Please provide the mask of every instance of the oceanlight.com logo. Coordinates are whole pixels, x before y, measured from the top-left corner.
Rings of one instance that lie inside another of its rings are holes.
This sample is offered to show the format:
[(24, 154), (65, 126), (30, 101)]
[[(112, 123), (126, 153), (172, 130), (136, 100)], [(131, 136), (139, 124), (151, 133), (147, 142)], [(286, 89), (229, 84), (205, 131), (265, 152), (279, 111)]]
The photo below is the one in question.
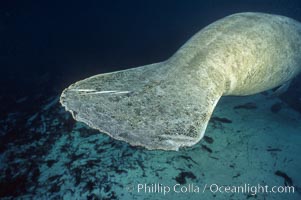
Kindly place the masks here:
[[(215, 184), (211, 184), (209, 187), (209, 191), (213, 193), (245, 193), (253, 195), (255, 195), (259, 193), (293, 193), (296, 191), (295, 190), (294, 186), (274, 186), (270, 187), (267, 185), (262, 186), (261, 184), (255, 185), (246, 184), (239, 186), (222, 186)], [(207, 185), (204, 186), (207, 187)]]
[(288, 193), (294, 194), (295, 190), (294, 186), (275, 186), (261, 185), (259, 184), (255, 185), (245, 184), (237, 186), (232, 185), (232, 186), (227, 185), (209, 184), (205, 184), (201, 186), (194, 184), (187, 184), (183, 185), (179, 184), (171, 185), (166, 185), (158, 183), (148, 184), (142, 184), (138, 183), (140, 184), (128, 186), (127, 189), (129, 192), (146, 193), (146, 194), (151, 193), (156, 193), (166, 195), (173, 192), (174, 193), (203, 193), (207, 192), (224, 194), (231, 193), (243, 193), (253, 195), (260, 193)]

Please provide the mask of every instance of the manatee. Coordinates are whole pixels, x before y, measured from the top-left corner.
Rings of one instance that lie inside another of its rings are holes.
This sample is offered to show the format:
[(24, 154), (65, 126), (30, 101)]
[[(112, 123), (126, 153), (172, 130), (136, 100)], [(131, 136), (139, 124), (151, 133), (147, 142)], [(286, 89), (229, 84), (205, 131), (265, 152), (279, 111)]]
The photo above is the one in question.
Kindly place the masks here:
[(192, 146), (203, 138), (208, 122), (217, 103), (222, 96), (231, 95), (242, 96), (254, 94), (277, 87), (286, 88), (288, 84), (301, 70), (301, 27), (300, 23), (288, 17), (270, 14), (249, 12), (234, 14), (223, 18), (207, 26), (198, 32), (190, 39), (173, 55), (165, 61), (120, 71), (96, 75), (74, 83), (63, 91), (60, 98), (60, 103), (72, 114), (73, 118), (118, 140), (124, 141), (134, 146), (142, 146), (148, 149), (177, 150), (181, 147)]

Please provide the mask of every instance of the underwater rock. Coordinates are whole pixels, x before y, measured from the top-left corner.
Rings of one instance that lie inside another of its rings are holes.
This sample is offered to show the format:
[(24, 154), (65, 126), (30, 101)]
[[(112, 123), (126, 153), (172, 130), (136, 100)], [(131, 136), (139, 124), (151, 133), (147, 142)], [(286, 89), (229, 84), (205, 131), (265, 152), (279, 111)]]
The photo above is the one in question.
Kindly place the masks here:
[(231, 168), (235, 168), (235, 164), (230, 164), (229, 167)]
[(276, 103), (271, 106), (271, 111), (274, 113), (278, 113), (282, 108), (282, 103)]
[(275, 175), (279, 176), (284, 178), (284, 185), (287, 186), (293, 186), (293, 182), (291, 178), (285, 173), (279, 170), (278, 169), (275, 173)]
[(237, 178), (242, 175), (239, 173), (236, 174), (236, 175), (231, 178)]
[(212, 153), (212, 150), (210, 148), (205, 145), (201, 145), (202, 149), (210, 153)]
[(251, 102), (241, 105), (238, 105), (233, 108), (236, 109), (248, 109), (249, 110), (258, 108), (257, 107), (257, 105), (255, 103)]
[[(142, 146), (148, 149), (177, 150), (181, 147), (194, 145), (202, 139), (213, 111), (221, 96), (232, 95), (244, 96), (257, 93), (277, 87), (283, 88), (293, 78), (299, 74), (301, 67), (301, 26), (299, 22), (283, 16), (269, 14), (248, 12), (230, 15), (209, 25), (197, 33), (170, 58), (165, 61), (125, 70), (93, 76), (75, 83), (71, 85), (62, 92), (60, 102), (72, 115), (75, 120), (83, 122), (89, 126), (118, 140), (126, 141), (134, 146)], [(213, 118), (223, 123), (232, 123), (229, 119)], [(49, 103), (49, 107), (53, 104)]]
[(196, 176), (191, 172), (182, 172), (174, 179), (180, 184), (184, 184), (188, 181), (185, 180), (187, 179), (185, 178), (196, 179)]
[(232, 120), (225, 118), (216, 117), (212, 117), (210, 120), (213, 122), (229, 123), (232, 123)]
[[(87, 196), (87, 200), (101, 200), (104, 199), (100, 197), (95, 194), (91, 194)], [(114, 199), (113, 197), (112, 199)]]
[(49, 168), (52, 167), (53, 164), (57, 162), (57, 160), (50, 159), (52, 160), (46, 160), (47, 165)]
[(208, 144), (212, 144), (214, 142), (213, 138), (212, 138), (208, 136), (204, 136), (204, 138), (203, 138), (205, 142), (210, 143)]
[(266, 149), (267, 151), (272, 152), (279, 151), (283, 151), (281, 149), (277, 148), (270, 148)]
[(189, 163), (190, 161), (196, 164), (199, 164), (195, 161), (189, 156), (180, 155), (180, 156), (177, 157), (180, 158), (187, 160)]
[(3, 181), (1, 179), (0, 184), (0, 198), (8, 196), (13, 196), (15, 197), (25, 193), (26, 191), (26, 184), (28, 183), (26, 175), (20, 175), (13, 178)]

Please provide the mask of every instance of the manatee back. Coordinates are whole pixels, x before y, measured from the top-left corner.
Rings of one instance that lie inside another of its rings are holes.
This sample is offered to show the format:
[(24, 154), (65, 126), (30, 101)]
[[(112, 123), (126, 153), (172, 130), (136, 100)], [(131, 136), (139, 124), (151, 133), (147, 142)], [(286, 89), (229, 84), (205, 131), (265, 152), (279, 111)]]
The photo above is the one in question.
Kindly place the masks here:
[(173, 59), (185, 57), (186, 62), (193, 61), (199, 63), (199, 66), (205, 67), (214, 74), (223, 73), (226, 79), (224, 95), (249, 95), (273, 88), (282, 84), (296, 76), (301, 71), (301, 27), (300, 23), (292, 19), (283, 16), (260, 13), (253, 13), (240, 13), (228, 16), (217, 21), (209, 25), (197, 33), (186, 43), (180, 48)]
[(250, 26), (243, 32), (234, 36), (241, 38), (240, 39), (231, 37), (227, 42), (233, 42), (234, 46), (228, 46), (225, 52), (229, 52), (233, 55), (237, 55), (234, 60), (230, 65), (230, 71), (233, 72), (233, 78), (236, 83), (236, 85), (233, 90), (228, 93), (232, 95), (246, 95), (253, 94), (276, 87), (285, 83), (295, 77), (301, 71), (301, 27), (300, 23), (292, 19), (283, 16), (263, 14), (254, 16), (256, 14), (250, 14), (246, 16), (248, 20), (245, 25)]
[(225, 95), (248, 95), (253, 94), (276, 87), (287, 82), (297, 75), (301, 69), (301, 27), (300, 23), (292, 19), (283, 16), (259, 13), (240, 13), (228, 17), (224, 19), (228, 23), (221, 22), (219, 28), (222, 34), (208, 49), (208, 51), (217, 51), (219, 56), (216, 60), (217, 65), (225, 68), (228, 75), (228, 83), (231, 87), (225, 93)]

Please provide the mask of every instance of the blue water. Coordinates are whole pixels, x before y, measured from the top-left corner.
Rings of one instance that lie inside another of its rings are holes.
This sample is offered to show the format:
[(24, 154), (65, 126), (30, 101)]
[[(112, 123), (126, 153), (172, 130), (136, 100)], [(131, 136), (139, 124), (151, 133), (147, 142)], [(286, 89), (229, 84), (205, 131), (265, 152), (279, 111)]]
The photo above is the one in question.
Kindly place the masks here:
[[(186, 199), (301, 199), (300, 160), (300, 140), (301, 90), (301, 77), (297, 77), (288, 91), (276, 99), (266, 99), (264, 94), (244, 99), (224, 99), (213, 115), (229, 119), (233, 122), (229, 124), (218, 121), (211, 121), (208, 130), (209, 139), (191, 148), (183, 149), (179, 152), (149, 151), (142, 148), (132, 147), (122, 142), (114, 140), (73, 120), (70, 114), (64, 111), (58, 102), (58, 97), (63, 89), (76, 81), (96, 74), (124, 69), (136, 66), (162, 61), (168, 58), (196, 32), (218, 19), (234, 13), (247, 11), (264, 12), (283, 15), (301, 21), (301, 1), (246, 0), (240, 1), (95, 1), (11, 1), (0, 1), (0, 187), (0, 198), (7, 199)], [(250, 184), (293, 185), (296, 189), (295, 194), (260, 194), (256, 195), (244, 194), (231, 194), (192, 192), (181, 193), (171, 192), (165, 195), (160, 192), (137, 192), (138, 184), (160, 184), (171, 188), (176, 184), (193, 184), (200, 187), (212, 183), (234, 185)], [(243, 105), (250, 102), (251, 108), (233, 109), (238, 105)], [(253, 136), (252, 130), (262, 126), (263, 128), (254, 132), (259, 134)]]

